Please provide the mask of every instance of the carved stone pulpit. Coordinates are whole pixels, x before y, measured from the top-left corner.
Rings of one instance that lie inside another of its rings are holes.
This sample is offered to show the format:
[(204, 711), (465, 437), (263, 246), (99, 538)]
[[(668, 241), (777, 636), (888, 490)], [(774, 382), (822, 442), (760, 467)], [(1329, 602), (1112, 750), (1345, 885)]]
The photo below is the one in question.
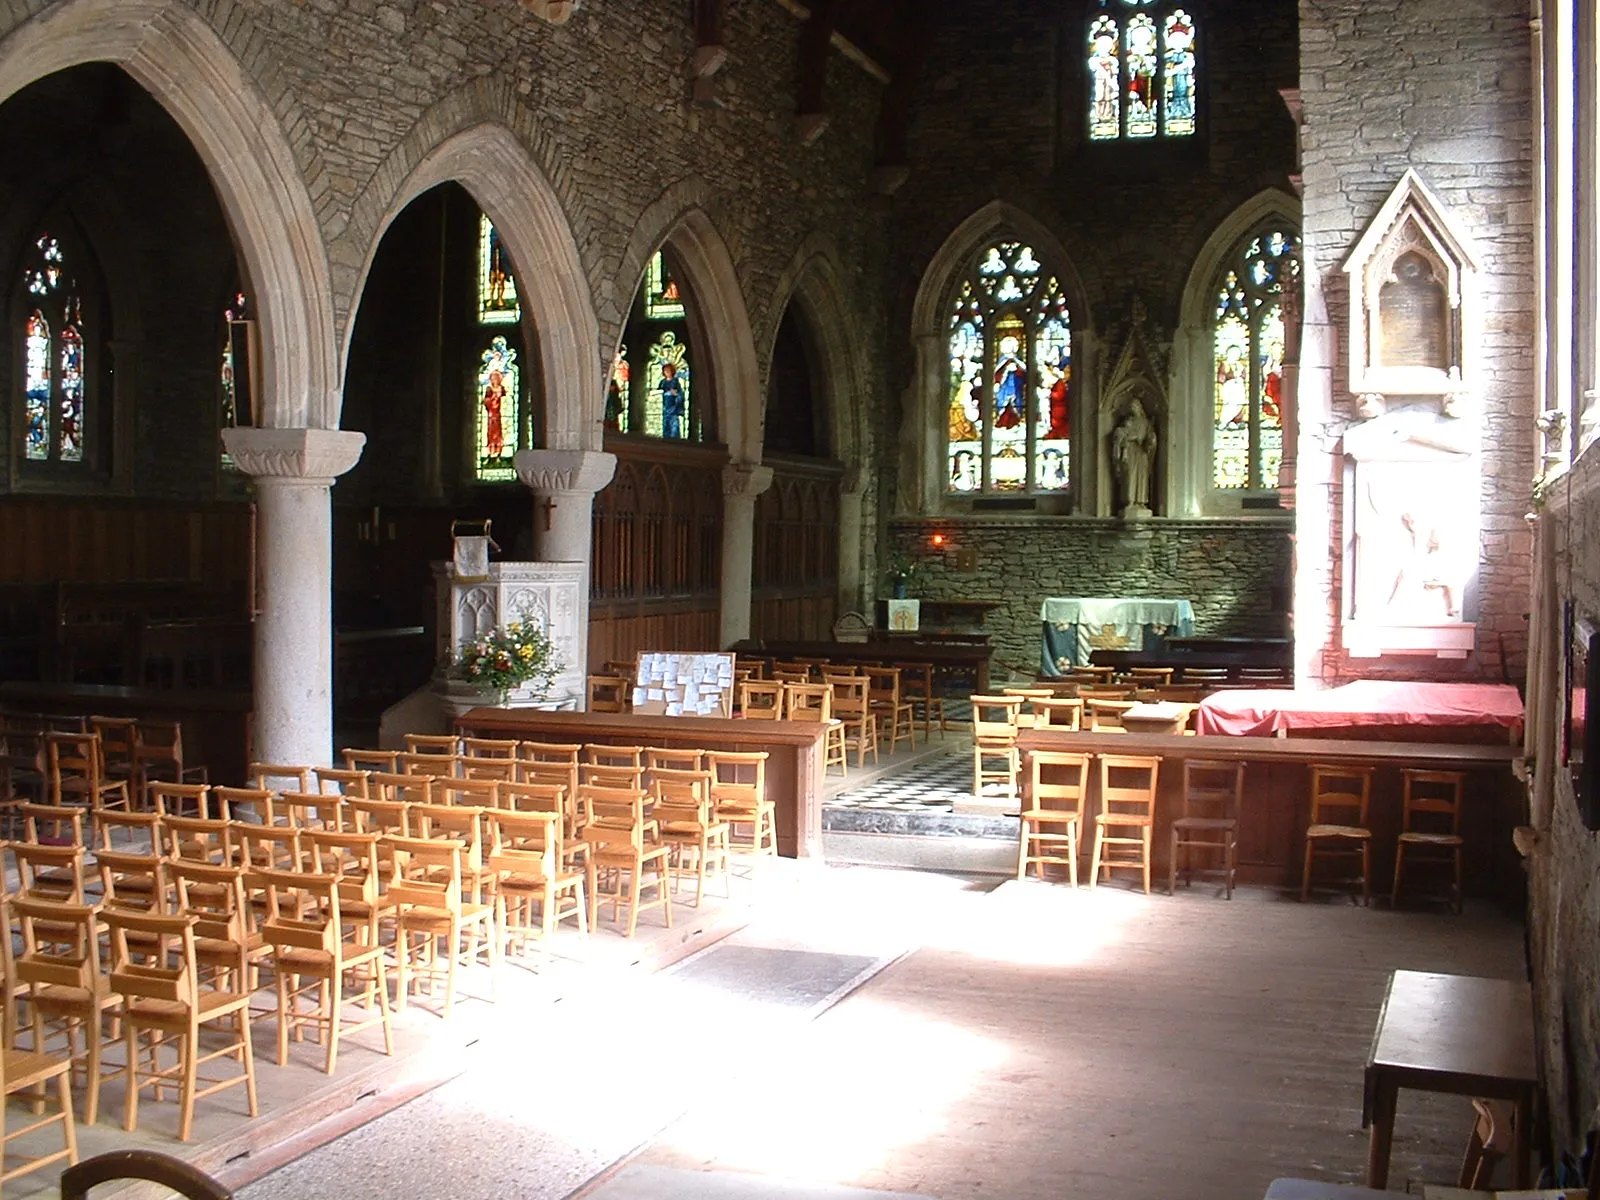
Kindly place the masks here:
[(560, 670), (547, 696), (537, 697), (512, 691), (510, 706), (528, 705), (542, 700), (572, 707), (584, 694), (587, 645), (586, 631), (579, 628), (580, 590), (589, 586), (588, 564), (567, 562), (489, 562), (486, 576), (459, 577), (455, 562), (440, 562), (433, 565), (436, 590), (436, 676), (445, 678), (463, 643), (489, 633), (513, 621), (535, 622), (547, 632), (560, 659)]

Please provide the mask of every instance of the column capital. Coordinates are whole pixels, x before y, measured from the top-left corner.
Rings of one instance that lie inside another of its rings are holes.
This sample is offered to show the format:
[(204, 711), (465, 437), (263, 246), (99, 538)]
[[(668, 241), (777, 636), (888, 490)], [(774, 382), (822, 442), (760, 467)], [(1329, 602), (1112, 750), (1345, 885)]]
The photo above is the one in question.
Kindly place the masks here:
[(328, 485), (357, 463), (366, 443), (366, 434), (356, 431), (303, 428), (269, 428), (238, 427), (223, 430), (222, 437), (228, 452), (240, 470), (255, 478)]
[(753, 499), (767, 490), (773, 481), (773, 469), (768, 466), (739, 462), (724, 466), (722, 474), (723, 492), (726, 497)]
[(580, 450), (527, 449), (516, 452), (514, 461), (519, 480), (535, 493), (568, 492), (595, 493), (607, 486), (612, 479), (616, 468), (616, 456), (607, 452)]

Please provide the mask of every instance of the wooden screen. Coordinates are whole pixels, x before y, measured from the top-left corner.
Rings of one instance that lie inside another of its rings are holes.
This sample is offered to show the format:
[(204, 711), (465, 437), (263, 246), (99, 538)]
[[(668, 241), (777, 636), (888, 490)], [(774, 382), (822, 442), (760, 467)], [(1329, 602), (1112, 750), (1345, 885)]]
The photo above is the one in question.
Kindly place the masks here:
[(842, 468), (836, 463), (772, 457), (775, 481), (757, 500), (752, 589), (752, 638), (778, 640), (829, 640), (837, 614), (839, 489)]
[(613, 482), (596, 495), (594, 507), (589, 651), (591, 664), (634, 659), (640, 650), (715, 650), (719, 644), (722, 537), (722, 469), (728, 460), (724, 448), (616, 439), (606, 445), (619, 458)]

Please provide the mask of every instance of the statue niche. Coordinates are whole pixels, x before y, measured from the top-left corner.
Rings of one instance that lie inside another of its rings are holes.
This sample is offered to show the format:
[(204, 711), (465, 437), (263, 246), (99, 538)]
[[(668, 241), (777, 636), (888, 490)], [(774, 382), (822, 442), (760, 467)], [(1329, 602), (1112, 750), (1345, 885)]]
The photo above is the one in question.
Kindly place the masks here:
[(1146, 307), (1138, 296), (1132, 298), (1119, 352), (1101, 376), (1099, 409), (1103, 464), (1109, 468), (1111, 510), (1127, 521), (1144, 521), (1160, 510), (1163, 498), (1161, 442), (1168, 405), (1160, 381), (1165, 375), (1165, 361), (1151, 338)]

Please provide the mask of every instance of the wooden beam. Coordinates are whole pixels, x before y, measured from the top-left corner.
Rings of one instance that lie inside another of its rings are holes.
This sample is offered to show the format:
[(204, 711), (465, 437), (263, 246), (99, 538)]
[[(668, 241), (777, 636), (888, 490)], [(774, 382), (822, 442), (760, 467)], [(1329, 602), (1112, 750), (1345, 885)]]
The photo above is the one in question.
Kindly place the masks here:
[[(850, 61), (880, 83), (887, 84), (891, 79), (891, 74), (887, 69), (848, 38), (835, 30), (830, 37), (831, 45)], [(775, 0), (779, 5), (802, 21), (808, 20), (812, 12), (811, 5), (800, 0)]]
[(725, 0), (692, 0), (692, 16), (695, 29), (696, 47), (690, 59), (690, 72), (692, 83), (692, 99), (699, 104), (710, 104), (716, 101), (715, 75), (725, 65), (728, 56), (724, 34)]
[(828, 123), (826, 103), (826, 73), (830, 46), (842, 0), (813, 0), (810, 14), (801, 29), (798, 41), (795, 130), (802, 144), (809, 145), (821, 135)]
[(931, 49), (937, 25), (938, 5), (927, 5), (925, 0), (899, 0), (896, 24), (903, 32), (899, 47), (900, 53), (890, 82), (882, 94), (876, 137), (876, 160), (871, 184), (880, 195), (892, 195), (903, 185), (909, 174), (908, 147), (907, 142), (914, 92)]

